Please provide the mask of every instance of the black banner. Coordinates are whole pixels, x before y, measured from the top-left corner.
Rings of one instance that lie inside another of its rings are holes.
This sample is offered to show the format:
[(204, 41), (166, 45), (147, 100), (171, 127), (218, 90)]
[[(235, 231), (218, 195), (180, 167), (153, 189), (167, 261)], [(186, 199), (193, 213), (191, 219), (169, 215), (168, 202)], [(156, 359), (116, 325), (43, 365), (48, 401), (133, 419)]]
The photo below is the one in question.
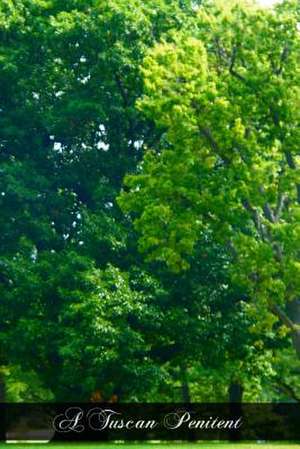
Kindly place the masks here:
[(0, 404), (0, 439), (21, 441), (26, 440), (71, 441), (154, 440), (182, 440), (186, 441), (205, 440), (291, 440), (295, 441), (300, 440), (300, 405), (295, 403), (255, 404), (149, 404), (71, 403), (65, 404)]

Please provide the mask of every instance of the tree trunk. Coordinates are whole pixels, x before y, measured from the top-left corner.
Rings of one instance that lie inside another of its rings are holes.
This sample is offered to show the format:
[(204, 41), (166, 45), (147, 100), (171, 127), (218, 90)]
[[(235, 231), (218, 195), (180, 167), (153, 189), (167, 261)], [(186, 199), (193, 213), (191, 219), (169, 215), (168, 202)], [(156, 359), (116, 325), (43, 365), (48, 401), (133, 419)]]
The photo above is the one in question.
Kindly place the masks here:
[(4, 374), (0, 372), (0, 441), (6, 441), (6, 431), (5, 424), (6, 426), (5, 411), (4, 403), (5, 401), (5, 383)]
[(5, 381), (4, 374), (0, 372), (0, 403), (4, 403), (5, 401)]
[(299, 358), (300, 358), (300, 300), (296, 299), (287, 304), (287, 308), (288, 314), (290, 318), (294, 324), (296, 328), (292, 333), (292, 335), (293, 345)]
[(296, 331), (294, 331), (293, 336), (292, 334), (293, 345), (295, 349), (299, 359), (300, 357), (300, 330)]
[[(241, 418), (243, 414), (242, 411), (242, 406), (243, 388), (240, 382), (236, 379), (232, 379), (228, 389), (229, 403), (229, 407), (230, 413), (232, 417), (237, 419)], [(230, 432), (229, 437), (230, 441), (240, 441), (240, 430), (238, 429), (233, 432)]]
[(243, 389), (242, 385), (237, 381), (232, 381), (230, 385), (228, 390), (229, 398), (229, 402), (232, 403), (242, 403)]
[(297, 299), (287, 303), (287, 311), (282, 310), (278, 305), (274, 304), (270, 304), (270, 311), (275, 314), (283, 324), (290, 330), (290, 334), (292, 339), (292, 343), (298, 357), (300, 359), (300, 301)]
[(190, 391), (187, 376), (187, 371), (186, 366), (182, 365), (180, 366), (181, 384), (182, 399), (184, 403), (189, 403), (191, 402)]

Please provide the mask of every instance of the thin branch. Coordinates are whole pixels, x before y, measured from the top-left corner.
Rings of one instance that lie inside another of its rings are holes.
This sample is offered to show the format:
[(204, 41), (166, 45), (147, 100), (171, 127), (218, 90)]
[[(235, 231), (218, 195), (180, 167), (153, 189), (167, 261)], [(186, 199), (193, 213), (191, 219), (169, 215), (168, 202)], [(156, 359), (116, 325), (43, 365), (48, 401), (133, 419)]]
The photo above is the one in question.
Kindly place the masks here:
[(274, 214), (269, 204), (266, 202), (263, 207), (264, 215), (271, 223), (275, 223), (276, 221)]
[(297, 328), (295, 324), (293, 322), (288, 316), (278, 305), (274, 303), (270, 303), (269, 306), (270, 311), (279, 318), (281, 322), (285, 325), (294, 333), (298, 332), (297, 331)]
[(224, 165), (228, 166), (230, 164), (230, 160), (225, 156), (222, 154), (219, 146), (217, 142), (214, 138), (209, 128), (201, 128), (199, 127), (200, 134), (204, 137), (209, 144), (211, 148), (221, 159)]
[(292, 169), (296, 169), (296, 165), (294, 161), (293, 157), (290, 151), (286, 151), (285, 153), (286, 159), (287, 162), (289, 167)]
[(263, 224), (259, 213), (258, 210), (251, 206), (251, 205), (247, 199), (243, 199), (242, 202), (243, 207), (249, 212), (257, 230), (261, 237), (263, 241), (265, 241), (269, 240), (265, 226)]
[(277, 379), (277, 383), (276, 385), (281, 391), (285, 393), (291, 398), (297, 402), (300, 402), (300, 398), (296, 393), (291, 386), (287, 385), (286, 383), (279, 379)]
[(211, 147), (215, 152), (219, 154), (219, 147), (217, 143), (213, 137), (211, 132), (210, 129), (206, 128), (201, 128), (200, 131), (201, 133), (206, 139), (209, 143)]
[(278, 197), (276, 209), (274, 219), (275, 217), (275, 222), (278, 222), (282, 214), (283, 210), (288, 203), (288, 197), (282, 193), (280, 193)]
[[(290, 151), (286, 151), (285, 154), (286, 160), (288, 164), (288, 165), (291, 169), (296, 170), (297, 168), (297, 167), (292, 154)], [(298, 183), (296, 184), (297, 196), (297, 201), (299, 205), (300, 203), (300, 184)]]
[(279, 75), (281, 74), (284, 66), (284, 62), (285, 62), (289, 54), (289, 48), (286, 46), (285, 46), (281, 54), (279, 67), (278, 68), (274, 70), (274, 74)]
[(244, 82), (246, 82), (246, 80), (243, 76), (236, 72), (234, 68), (236, 60), (237, 52), (238, 48), (237, 46), (233, 46), (235, 47), (233, 48), (230, 62), (229, 71), (231, 74), (240, 80)]

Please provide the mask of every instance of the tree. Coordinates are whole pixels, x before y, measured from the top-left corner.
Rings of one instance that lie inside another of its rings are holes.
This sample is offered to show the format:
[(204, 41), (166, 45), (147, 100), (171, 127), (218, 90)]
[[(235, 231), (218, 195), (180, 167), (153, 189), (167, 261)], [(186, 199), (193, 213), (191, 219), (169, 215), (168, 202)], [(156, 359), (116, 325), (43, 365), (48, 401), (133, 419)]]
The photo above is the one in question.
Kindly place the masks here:
[[(231, 24), (238, 26), (239, 9), (233, 11), (228, 23), (213, 5), (199, 7), (200, 2), (170, 0), (111, 0), (104, 2), (74, 0), (66, 1), (19, 0), (14, 3), (4, 0), (0, 6), (0, 81), (3, 88), (0, 94), (0, 199), (1, 203), (0, 320), (0, 374), (6, 374), (8, 399), (23, 400), (88, 400), (95, 389), (100, 389), (106, 399), (115, 393), (122, 401), (137, 400), (207, 398), (209, 389), (197, 386), (199, 376), (209, 372), (210, 379), (220, 379), (219, 370), (222, 366), (227, 372), (219, 394), (223, 399), (232, 380), (250, 384), (249, 372), (262, 380), (270, 377), (270, 349), (274, 343), (273, 336), (249, 333), (247, 328), (255, 326), (256, 315), (245, 314), (253, 283), (246, 282), (243, 269), (236, 270), (235, 254), (229, 254), (232, 246), (239, 250), (242, 233), (232, 233), (223, 214), (225, 201), (229, 201), (230, 173), (219, 155), (217, 164), (212, 150), (194, 130), (201, 114), (197, 109), (202, 99), (208, 125), (216, 124), (215, 102), (224, 116), (223, 125), (216, 122), (217, 140), (227, 139), (222, 128), (234, 111), (217, 102), (216, 96), (236, 98), (240, 79), (232, 75), (232, 85), (227, 83), (226, 57), (231, 45)], [(146, 183), (141, 190), (124, 197), (124, 206), (138, 214), (145, 208), (146, 214), (136, 224), (146, 233), (140, 241), (142, 249), (159, 245), (146, 263), (136, 249), (137, 236), (128, 215), (123, 215), (116, 201), (125, 173), (135, 174), (147, 146), (153, 150), (141, 164), (156, 176), (132, 178)], [(260, 245), (260, 240), (246, 219), (247, 209), (240, 213), (240, 202), (231, 200), (238, 213), (233, 230), (241, 229)], [(220, 192), (219, 204), (212, 219), (210, 209), (214, 192)], [(243, 23), (248, 31), (254, 29), (255, 16), (247, 13)], [(218, 54), (215, 33), (224, 32), (224, 49)], [(165, 269), (161, 260), (176, 269), (191, 267), (179, 276)], [(279, 17), (287, 17), (283, 35), (291, 21), (289, 9), (283, 5)], [(245, 103), (238, 103), (248, 122), (253, 118)], [(228, 189), (220, 194), (223, 172), (228, 178)], [(144, 82), (140, 67), (146, 55), (145, 73), (148, 84)], [(211, 345), (212, 334), (219, 338), (219, 346)], [(231, 378), (238, 366), (242, 379)], [(249, 47), (257, 44), (252, 33)], [(159, 99), (153, 88), (164, 94)], [(161, 38), (163, 43), (150, 50)], [(136, 197), (141, 204), (132, 206)], [(180, 383), (181, 394), (174, 388)], [(205, 195), (199, 177), (204, 181)]]
[[(161, 381), (159, 366), (155, 365), (148, 356), (148, 349), (147, 333), (140, 332), (143, 327), (156, 328), (150, 323), (153, 318), (157, 323), (160, 319), (159, 312), (151, 303), (151, 294), (130, 288), (128, 276), (112, 266), (103, 271), (96, 269), (92, 261), (75, 253), (62, 252), (58, 254), (43, 254), (39, 263), (26, 272), (26, 280), (19, 281), (21, 293), (10, 288), (5, 300), (13, 302), (17, 298), (19, 308), (12, 315), (15, 321), (6, 327), (2, 340), (5, 346), (14, 349), (9, 358), (11, 364), (18, 364), (22, 359), (22, 366), (25, 371), (36, 370), (42, 383), (50, 389), (56, 400), (89, 400), (93, 391), (99, 388), (108, 399), (113, 393), (123, 400), (134, 399), (143, 393), (150, 392), (153, 384)], [(19, 271), (19, 276), (24, 276), (23, 265), (19, 257), (17, 263), (23, 267)], [(23, 294), (23, 309), (17, 296)], [(59, 267), (59, 270), (51, 270), (51, 266)], [(31, 309), (26, 312), (29, 302)]]
[(297, 158), (299, 134), (299, 72), (297, 68), (297, 57), (299, 50), (298, 12), (296, 2), (284, 2), (273, 11), (240, 5), (223, 8), (216, 4), (199, 8), (197, 32), (171, 34), (149, 51), (144, 63), (145, 93), (139, 103), (140, 107), (165, 133), (166, 146), (157, 152), (150, 150), (146, 152), (138, 174), (126, 177), (125, 184), (128, 190), (121, 195), (120, 203), (126, 212), (133, 212), (135, 227), (140, 233), (140, 249), (148, 254), (148, 259), (164, 261), (172, 270), (179, 271), (188, 268), (187, 256), (192, 253), (203, 229), (211, 230), (218, 241), (231, 250), (234, 258), (231, 268), (232, 282), (249, 293), (253, 301), (249, 311), (257, 318), (256, 328), (271, 328), (277, 318), (290, 331), (296, 351), (300, 352), (299, 313), (299, 224), (299, 170)]
[[(109, 265), (116, 272), (126, 273), (134, 256), (128, 249), (134, 239), (130, 225), (122, 215), (115, 201), (124, 173), (134, 170), (141, 155), (140, 147), (145, 140), (153, 145), (159, 137), (153, 122), (145, 118), (135, 106), (135, 100), (143, 92), (139, 66), (147, 48), (169, 28), (180, 28), (188, 16), (194, 14), (187, 2), (180, 6), (179, 2), (150, 2), (114, 0), (100, 4), (93, 1), (70, 1), (63, 5), (60, 1), (20, 0), (14, 4), (5, 0), (0, 5), (1, 72), (0, 157), (1, 162), (0, 195), (2, 213), (0, 222), (1, 272), (1, 345), (0, 364), (17, 366), (26, 357), (26, 368), (36, 370), (46, 385), (59, 397), (71, 398), (74, 391), (81, 397), (87, 395), (88, 382), (80, 388), (83, 372), (73, 370), (69, 351), (61, 349), (67, 344), (63, 341), (73, 332), (82, 346), (86, 347), (93, 326), (76, 331), (77, 323), (65, 325), (62, 316), (67, 313), (66, 303), (85, 301), (90, 307), (83, 308), (89, 317), (101, 313), (91, 299), (97, 286), (96, 280), (88, 287), (85, 280), (94, 269), (100, 277)], [(108, 369), (95, 363), (89, 378), (90, 387), (100, 375), (98, 371)], [(113, 327), (110, 315), (114, 299), (102, 285), (112, 303), (107, 305), (107, 321)], [(115, 332), (129, 336), (124, 303), (124, 327)], [(131, 379), (136, 361), (127, 355), (133, 366), (124, 368)], [(115, 370), (115, 387), (119, 387), (121, 371)], [(64, 375), (66, 379), (58, 392), (57, 378)], [(142, 347), (142, 328), (139, 335), (134, 334)], [(139, 296), (129, 288), (132, 301)], [(99, 354), (94, 345), (91, 358)], [(159, 377), (156, 372), (152, 376), (154, 384)]]
[(190, 401), (217, 402), (232, 400), (231, 385), (245, 393), (246, 400), (254, 401), (262, 395), (263, 385), (273, 380), (275, 374), (272, 365), (272, 351), (274, 345), (281, 346), (285, 343), (261, 332), (248, 332), (255, 324), (255, 318), (247, 315), (248, 297), (231, 283), (229, 270), (230, 262), (230, 254), (209, 235), (204, 234), (199, 241), (192, 256), (188, 259), (190, 268), (181, 273), (172, 273), (167, 269), (161, 268), (159, 277), (166, 293), (163, 297), (157, 298), (155, 302), (162, 314), (164, 325), (157, 344), (153, 346), (151, 353), (154, 358), (159, 358), (161, 364), (166, 364), (174, 379), (168, 392), (168, 400), (188, 402)]

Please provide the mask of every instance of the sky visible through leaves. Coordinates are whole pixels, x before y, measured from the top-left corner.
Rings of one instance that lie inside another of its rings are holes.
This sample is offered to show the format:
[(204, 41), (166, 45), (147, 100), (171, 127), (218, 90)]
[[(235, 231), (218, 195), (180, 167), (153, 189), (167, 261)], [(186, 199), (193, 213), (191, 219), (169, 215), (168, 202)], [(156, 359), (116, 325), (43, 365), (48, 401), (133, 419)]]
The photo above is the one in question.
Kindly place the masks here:
[(277, 2), (278, 4), (278, 0), (258, 0), (258, 3), (264, 6), (269, 7), (276, 4)]

